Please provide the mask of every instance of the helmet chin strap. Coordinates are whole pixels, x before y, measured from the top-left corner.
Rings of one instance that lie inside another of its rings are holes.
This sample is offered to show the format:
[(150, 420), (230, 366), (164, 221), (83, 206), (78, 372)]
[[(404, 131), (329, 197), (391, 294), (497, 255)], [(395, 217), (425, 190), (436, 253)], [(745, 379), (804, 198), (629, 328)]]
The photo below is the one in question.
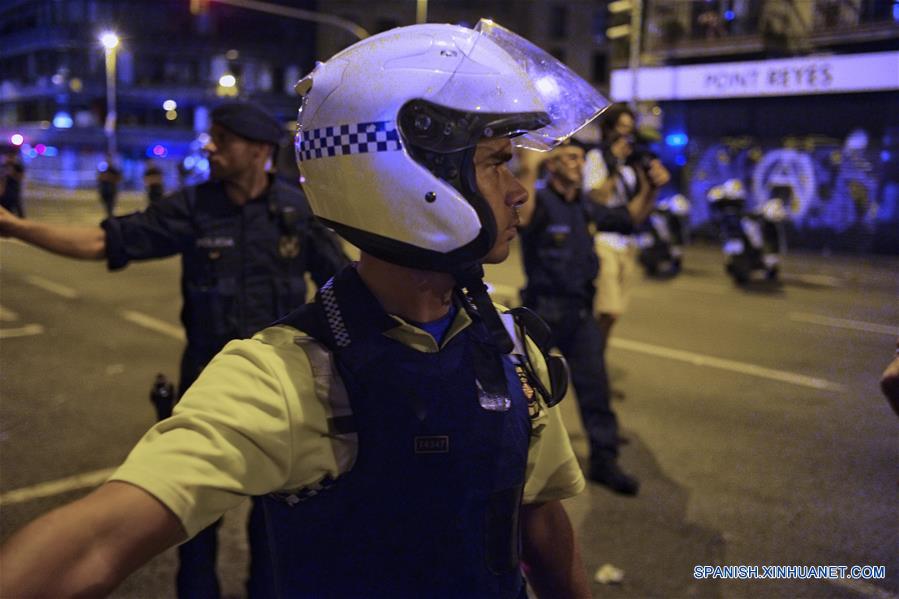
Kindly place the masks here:
[(476, 263), (453, 273), (457, 283), (456, 290), (463, 299), (462, 304), (471, 316), (477, 316), (483, 321), (489, 332), (494, 345), (502, 354), (508, 354), (513, 351), (514, 345), (488, 293), (483, 279), (484, 271), (481, 263)]

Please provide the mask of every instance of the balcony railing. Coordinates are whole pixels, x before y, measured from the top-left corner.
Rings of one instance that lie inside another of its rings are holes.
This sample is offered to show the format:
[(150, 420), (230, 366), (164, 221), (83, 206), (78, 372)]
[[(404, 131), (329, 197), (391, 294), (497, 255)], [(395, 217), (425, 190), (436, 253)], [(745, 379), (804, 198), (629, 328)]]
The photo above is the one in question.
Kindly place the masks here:
[(818, 46), (839, 43), (870, 42), (894, 39), (899, 41), (899, 14), (894, 14), (896, 4), (891, 0), (746, 0), (742, 2), (697, 0), (648, 0), (644, 51), (658, 59), (698, 57), (722, 54), (722, 48), (729, 54), (760, 52), (773, 47), (780, 47), (790, 53), (810, 51)]

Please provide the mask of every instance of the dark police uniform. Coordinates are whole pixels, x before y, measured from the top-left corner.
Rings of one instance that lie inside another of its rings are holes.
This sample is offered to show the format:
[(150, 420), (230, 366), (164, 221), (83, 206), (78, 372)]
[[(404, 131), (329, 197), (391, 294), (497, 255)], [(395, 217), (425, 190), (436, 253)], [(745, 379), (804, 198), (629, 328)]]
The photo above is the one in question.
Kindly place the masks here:
[[(210, 359), (230, 340), (249, 337), (307, 300), (304, 274), (308, 271), (319, 286), (325, 283), (347, 260), (335, 237), (315, 219), (300, 189), (270, 177), (270, 185), (264, 194), (240, 207), (229, 200), (222, 183), (213, 181), (185, 188), (148, 207), (145, 211), (105, 220), (107, 262), (111, 270), (123, 268), (131, 261), (182, 254), (182, 315), (187, 341), (180, 368), (179, 397), (190, 386)], [(216, 535), (213, 526), (179, 548), (182, 567), (178, 577), (179, 596), (218, 596), (218, 585), (215, 573)], [(264, 527), (259, 509), (252, 510), (249, 527), (253, 551), (250, 581), (255, 585), (269, 579), (267, 560), (260, 554), (266, 543), (260, 536)]]
[(582, 195), (569, 203), (548, 184), (537, 191), (535, 211), (530, 223), (521, 231), (524, 267), (528, 283), (522, 294), (523, 303), (538, 313), (552, 329), (553, 343), (563, 354), (568, 362), (584, 426), (589, 439), (592, 461), (603, 459), (614, 460), (617, 455), (618, 437), (617, 420), (609, 405), (609, 389), (604, 360), (604, 339), (592, 311), (595, 279), (600, 267), (594, 247), (593, 234), (595, 228), (627, 232), (631, 229), (631, 220), (626, 208), (611, 209), (591, 203)]

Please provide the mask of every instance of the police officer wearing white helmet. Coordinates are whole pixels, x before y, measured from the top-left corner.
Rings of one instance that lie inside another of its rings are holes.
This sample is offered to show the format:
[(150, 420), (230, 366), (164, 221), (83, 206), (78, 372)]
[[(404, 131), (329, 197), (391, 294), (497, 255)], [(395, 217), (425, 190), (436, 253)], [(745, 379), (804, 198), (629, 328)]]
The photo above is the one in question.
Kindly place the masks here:
[(206, 368), (169, 418), (151, 429), (109, 481), (86, 498), (44, 516), (15, 535), (2, 549), (2, 586), (9, 595), (105, 593), (158, 552), (193, 535), (250, 496), (263, 496), (279, 595), (287, 597), (527, 597), (523, 574), (540, 597), (590, 597), (573, 530), (560, 502), (586, 486), (556, 407), (568, 378), (563, 360), (546, 352), (547, 331), (533, 314), (523, 310), (500, 314), (484, 292), (481, 264), (506, 258), (527, 193), (507, 168), (513, 143), (547, 150), (598, 114), (606, 103), (591, 87), (551, 57), (499, 25), (483, 21), (474, 29), (445, 25), (419, 25), (392, 30), (360, 42), (320, 65), (296, 86), (302, 98), (296, 149), (312, 211), (362, 251), (360, 261), (339, 273), (308, 303), (250, 340), (232, 341)]

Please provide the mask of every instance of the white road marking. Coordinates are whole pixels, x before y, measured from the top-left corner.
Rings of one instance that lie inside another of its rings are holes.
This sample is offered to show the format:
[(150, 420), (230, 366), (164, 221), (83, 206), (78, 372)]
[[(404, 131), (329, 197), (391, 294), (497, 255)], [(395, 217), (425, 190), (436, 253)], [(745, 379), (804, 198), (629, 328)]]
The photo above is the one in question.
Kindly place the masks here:
[(167, 322), (153, 317), (140, 312), (129, 310), (121, 310), (120, 315), (127, 320), (133, 323), (143, 327), (176, 339), (183, 341), (185, 340), (185, 334), (183, 330), (180, 326), (173, 325)]
[(33, 275), (28, 275), (24, 278), (29, 284), (68, 299), (74, 299), (79, 297), (79, 293), (75, 290), (71, 288), (49, 280), (39, 276)]
[(804, 283), (837, 288), (843, 286), (842, 280), (836, 277), (827, 275), (803, 274), (790, 274), (788, 273), (781, 276), (785, 281), (796, 280)]
[(79, 489), (96, 486), (106, 481), (117, 468), (109, 468), (80, 474), (53, 481), (46, 482), (6, 492), (0, 495), (0, 505), (6, 505), (23, 502), (55, 495)]
[(42, 334), (45, 330), (43, 326), (38, 324), (28, 324), (22, 327), (9, 329), (0, 329), (0, 339), (32, 336)]
[(899, 336), (899, 326), (892, 326), (855, 320), (830, 317), (808, 313), (796, 312), (789, 312), (789, 318), (794, 321), (810, 323), (839, 328), (843, 328), (876, 333), (894, 336)]
[(873, 599), (899, 599), (899, 596), (887, 590), (865, 581), (853, 579), (827, 579), (828, 582), (837, 586), (843, 587), (863, 596)]
[(0, 321), (5, 322), (11, 322), (19, 319), (19, 315), (17, 313), (4, 307), (0, 304)]
[(740, 362), (650, 344), (636, 341), (613, 337), (608, 341), (612, 347), (682, 361), (698, 366), (711, 367), (787, 383), (826, 391), (843, 392), (847, 390), (845, 385), (818, 378), (803, 375), (764, 367), (752, 364)]

